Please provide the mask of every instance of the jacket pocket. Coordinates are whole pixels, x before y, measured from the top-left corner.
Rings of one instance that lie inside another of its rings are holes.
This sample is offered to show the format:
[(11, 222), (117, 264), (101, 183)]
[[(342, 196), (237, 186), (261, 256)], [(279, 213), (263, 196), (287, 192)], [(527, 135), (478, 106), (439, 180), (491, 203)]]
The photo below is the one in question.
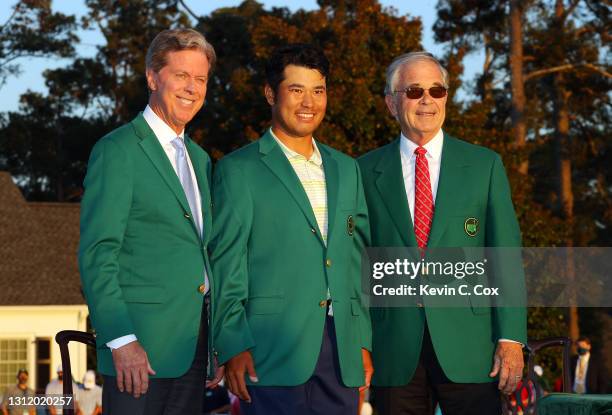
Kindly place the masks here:
[(276, 314), (280, 313), (282, 307), (284, 303), (284, 298), (280, 297), (253, 297), (248, 300), (245, 306), (246, 311), (247, 315), (255, 314), (259, 315)]
[(487, 297), (477, 296), (471, 295), (469, 299), (470, 304), (473, 314), (478, 315), (485, 315), (491, 313), (491, 300)]

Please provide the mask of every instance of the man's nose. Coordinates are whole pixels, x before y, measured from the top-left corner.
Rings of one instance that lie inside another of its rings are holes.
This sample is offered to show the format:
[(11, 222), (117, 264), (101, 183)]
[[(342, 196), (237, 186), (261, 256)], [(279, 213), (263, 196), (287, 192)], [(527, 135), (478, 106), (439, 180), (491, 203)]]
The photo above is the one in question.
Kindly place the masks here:
[(313, 106), (314, 100), (311, 93), (307, 92), (306, 92), (303, 97), (301, 105), (304, 107), (305, 107), (309, 108)]
[(196, 90), (195, 81), (193, 78), (189, 77), (185, 85), (185, 91), (186, 91), (192, 94), (195, 93)]
[(420, 100), (421, 103), (426, 104), (432, 103), (434, 99), (431, 96), (428, 89), (426, 89), (423, 94), (423, 95)]

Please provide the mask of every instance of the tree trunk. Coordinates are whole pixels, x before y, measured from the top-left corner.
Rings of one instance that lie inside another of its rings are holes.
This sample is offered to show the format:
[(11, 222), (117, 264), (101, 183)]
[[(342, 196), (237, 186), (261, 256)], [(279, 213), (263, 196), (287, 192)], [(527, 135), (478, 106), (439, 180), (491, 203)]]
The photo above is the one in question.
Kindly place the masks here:
[[(569, 232), (566, 242), (568, 248), (567, 263), (568, 283), (571, 289), (575, 289), (576, 283), (573, 253), (574, 240), (573, 236), (574, 228), (574, 200), (572, 184), (571, 145), (569, 131), (569, 118), (568, 101), (571, 94), (565, 89), (563, 73), (558, 72), (554, 74), (554, 111), (555, 135), (558, 176), (559, 208), (561, 215), (565, 219)], [(577, 340), (580, 334), (579, 326), (578, 309), (575, 302), (576, 295), (575, 290), (571, 293), (571, 300), (573, 304), (569, 308), (569, 335), (572, 340)], [(562, 36), (565, 24), (564, 19), (565, 10), (563, 0), (556, 0), (555, 9), (555, 29), (559, 31), (559, 35)], [(560, 51), (559, 56), (564, 56), (564, 51)], [(564, 43), (558, 42), (559, 47)]]
[[(523, 74), (523, 52), (522, 29), (522, 16), (523, 12), (521, 0), (510, 0), (510, 54), (509, 58), (510, 64), (512, 101), (511, 117), (513, 130), (514, 144), (518, 151), (523, 151), (526, 144), (525, 98)], [(528, 160), (525, 156), (519, 165), (519, 172), (525, 176), (528, 172)]]
[(493, 77), (491, 73), (491, 67), (493, 59), (493, 54), (492, 49), (490, 45), (491, 42), (490, 37), (487, 33), (483, 33), (483, 39), (485, 54), (485, 59), (483, 65), (483, 73), (482, 77), (480, 81), (480, 90), (481, 98), (482, 102), (486, 102), (491, 103), (493, 100)]

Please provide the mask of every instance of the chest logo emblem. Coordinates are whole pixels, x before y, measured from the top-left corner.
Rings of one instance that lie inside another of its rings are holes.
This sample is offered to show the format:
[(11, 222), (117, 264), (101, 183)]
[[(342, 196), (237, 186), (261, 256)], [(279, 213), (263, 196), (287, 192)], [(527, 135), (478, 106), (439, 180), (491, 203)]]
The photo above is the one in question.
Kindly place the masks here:
[(471, 237), (472, 237), (476, 236), (479, 227), (479, 223), (478, 219), (471, 217), (466, 219), (464, 225), (464, 229), (467, 235)]
[(347, 232), (349, 236), (353, 236), (355, 225), (354, 220), (352, 215), (349, 215), (347, 219)]

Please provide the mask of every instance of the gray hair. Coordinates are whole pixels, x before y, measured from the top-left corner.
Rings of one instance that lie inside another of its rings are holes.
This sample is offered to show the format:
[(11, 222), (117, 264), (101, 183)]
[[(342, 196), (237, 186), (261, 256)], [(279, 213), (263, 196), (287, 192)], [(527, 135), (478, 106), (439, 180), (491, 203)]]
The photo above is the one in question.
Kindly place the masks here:
[(212, 69), (216, 60), (216, 54), (213, 47), (200, 32), (186, 28), (180, 29), (170, 29), (160, 32), (153, 40), (148, 49), (145, 60), (146, 68), (158, 73), (167, 63), (167, 53), (172, 52), (186, 50), (199, 50), (206, 55), (209, 65), (209, 74)]
[(417, 52), (412, 52), (401, 55), (393, 60), (386, 70), (386, 76), (385, 95), (389, 95), (393, 93), (395, 83), (400, 69), (409, 64), (420, 61), (428, 61), (437, 65), (441, 73), (444, 87), (449, 88), (449, 77), (448, 72), (432, 54), (424, 51), (419, 51)]

